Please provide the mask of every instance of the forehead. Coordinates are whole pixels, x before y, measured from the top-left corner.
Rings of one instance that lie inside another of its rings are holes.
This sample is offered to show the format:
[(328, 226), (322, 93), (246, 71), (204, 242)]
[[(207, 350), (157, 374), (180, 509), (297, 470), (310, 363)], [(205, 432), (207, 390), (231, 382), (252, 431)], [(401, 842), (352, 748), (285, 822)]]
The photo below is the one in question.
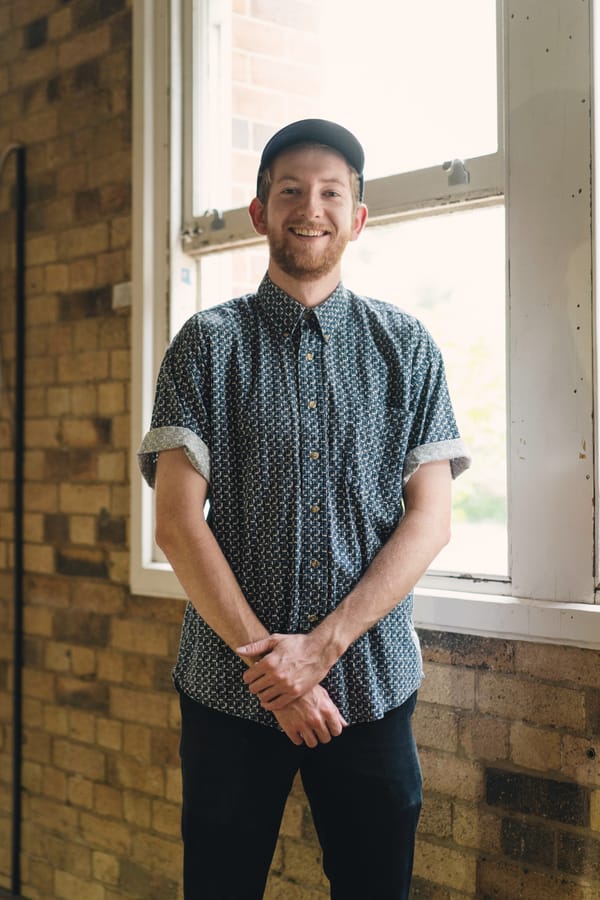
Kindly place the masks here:
[(271, 165), (271, 178), (273, 182), (289, 179), (312, 179), (326, 181), (336, 181), (340, 183), (350, 185), (350, 169), (349, 165), (343, 156), (333, 149), (320, 145), (300, 145), (284, 151), (275, 158)]

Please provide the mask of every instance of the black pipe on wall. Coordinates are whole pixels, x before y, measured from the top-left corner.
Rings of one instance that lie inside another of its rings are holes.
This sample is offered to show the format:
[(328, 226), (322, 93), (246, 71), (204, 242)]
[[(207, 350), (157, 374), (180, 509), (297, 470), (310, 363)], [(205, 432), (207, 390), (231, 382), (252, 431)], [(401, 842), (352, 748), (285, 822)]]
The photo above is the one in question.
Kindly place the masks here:
[[(16, 160), (15, 193), (15, 363), (14, 386), (14, 491), (13, 524), (14, 545), (13, 572), (13, 734), (11, 880), (11, 897), (20, 897), (21, 881), (22, 777), (22, 739), (23, 735), (22, 708), (24, 571), (24, 487), (25, 413), (25, 222), (26, 198), (25, 148), (17, 143), (7, 147), (0, 158), (0, 175), (7, 157), (14, 151)], [(0, 895), (6, 896), (5, 891), (0, 891)]]

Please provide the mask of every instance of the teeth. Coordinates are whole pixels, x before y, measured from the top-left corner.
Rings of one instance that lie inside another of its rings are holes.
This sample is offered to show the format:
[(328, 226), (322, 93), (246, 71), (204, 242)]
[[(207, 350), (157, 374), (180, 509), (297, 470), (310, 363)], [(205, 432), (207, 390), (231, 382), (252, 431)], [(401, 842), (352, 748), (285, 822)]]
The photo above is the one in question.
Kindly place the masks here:
[(310, 229), (302, 228), (293, 228), (294, 233), (299, 234), (297, 235), (304, 236), (315, 237), (324, 235), (326, 233), (323, 231), (319, 231)]

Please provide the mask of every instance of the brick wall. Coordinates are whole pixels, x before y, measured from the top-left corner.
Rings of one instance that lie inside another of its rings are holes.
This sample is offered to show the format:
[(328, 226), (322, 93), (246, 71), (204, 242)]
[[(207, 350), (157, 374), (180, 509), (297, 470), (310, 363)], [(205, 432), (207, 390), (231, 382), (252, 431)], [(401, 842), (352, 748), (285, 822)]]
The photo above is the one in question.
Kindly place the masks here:
[[(176, 899), (180, 893), (178, 709), (169, 681), (181, 616), (181, 602), (135, 597), (128, 591), (129, 311), (112, 306), (112, 286), (130, 279), (131, 107), (131, 3), (121, 0), (0, 0), (0, 152), (15, 139), (27, 144), (29, 191), (27, 246), (26, 584), (24, 702), (23, 895), (38, 900)], [(428, 633), (423, 635), (427, 672), (415, 721), (425, 773), (426, 798), (417, 857), (414, 897), (444, 900), (479, 897), (590, 900), (600, 892), (600, 657), (591, 651)], [(13, 160), (0, 176), (0, 588), (0, 887), (9, 887), (11, 741), (12, 467), (11, 385), (13, 378)], [(287, 808), (268, 890), (269, 900), (315, 900), (327, 895), (312, 825), (300, 787), (296, 785)], [(283, 4), (262, 0), (254, 10), (275, 20)]]

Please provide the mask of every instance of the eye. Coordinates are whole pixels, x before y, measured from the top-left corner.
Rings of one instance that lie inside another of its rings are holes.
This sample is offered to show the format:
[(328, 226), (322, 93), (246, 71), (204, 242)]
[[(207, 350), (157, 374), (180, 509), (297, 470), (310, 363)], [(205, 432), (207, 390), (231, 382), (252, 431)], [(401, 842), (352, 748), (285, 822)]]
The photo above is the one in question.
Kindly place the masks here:
[(282, 189), (281, 193), (285, 195), (295, 195), (299, 193), (299, 189), (294, 187), (287, 187)]
[(324, 192), (325, 196), (329, 198), (340, 198), (341, 196), (340, 192), (337, 191), (333, 189), (331, 189)]

